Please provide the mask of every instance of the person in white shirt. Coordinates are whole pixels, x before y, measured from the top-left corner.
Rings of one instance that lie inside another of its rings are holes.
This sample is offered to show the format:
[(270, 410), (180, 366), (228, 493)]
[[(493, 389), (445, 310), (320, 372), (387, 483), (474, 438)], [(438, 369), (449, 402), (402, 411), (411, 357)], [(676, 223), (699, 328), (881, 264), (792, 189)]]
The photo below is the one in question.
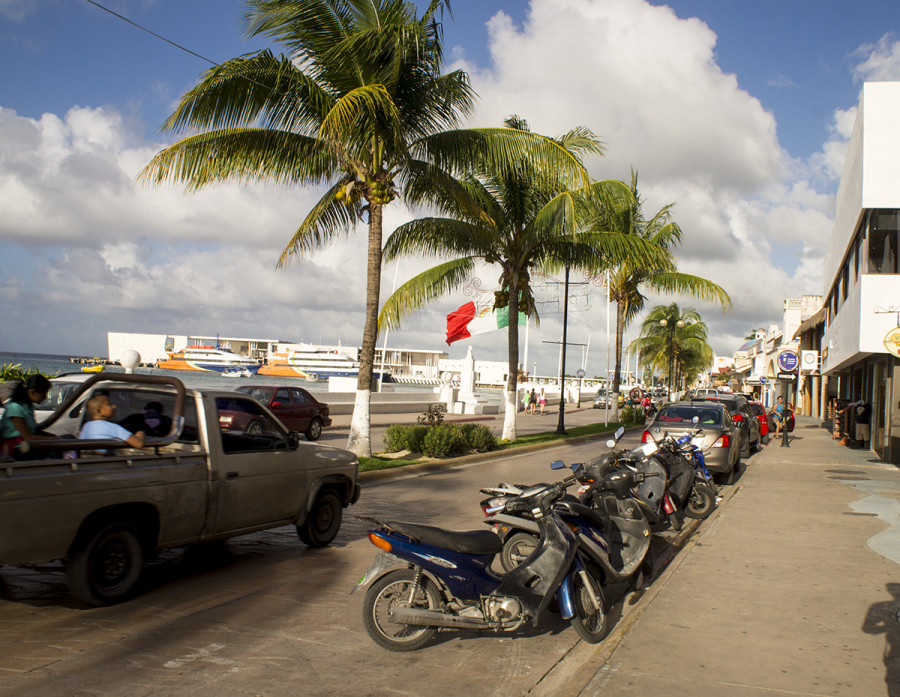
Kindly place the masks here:
[(145, 434), (142, 430), (133, 434), (129, 431), (111, 421), (116, 412), (116, 408), (106, 395), (98, 394), (87, 401), (87, 415), (90, 420), (85, 422), (80, 433), (80, 439), (115, 439), (124, 441), (131, 447), (140, 448), (144, 446)]

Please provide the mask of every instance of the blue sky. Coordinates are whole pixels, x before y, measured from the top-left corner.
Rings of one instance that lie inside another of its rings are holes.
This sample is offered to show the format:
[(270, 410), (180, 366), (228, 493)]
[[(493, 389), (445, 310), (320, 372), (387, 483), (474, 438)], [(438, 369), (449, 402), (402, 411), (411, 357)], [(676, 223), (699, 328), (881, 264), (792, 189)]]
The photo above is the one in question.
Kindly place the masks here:
[[(781, 299), (822, 292), (821, 259), (833, 215), (833, 196), (862, 80), (900, 79), (900, 5), (894, 0), (682, 0), (668, 3), (625, 0), (457, 0), (444, 30), (448, 64), (468, 70), (480, 98), (476, 125), (494, 125), (511, 112), (525, 116), (533, 128), (552, 135), (585, 124), (607, 141), (607, 156), (590, 166), (595, 177), (626, 178), (634, 165), (650, 209), (672, 202), (687, 237), (678, 255), (684, 270), (715, 279), (735, 296), (736, 308), (729, 316), (695, 302), (710, 326), (715, 351), (730, 355), (750, 328), (780, 322)], [(170, 137), (156, 129), (207, 64), (81, 0), (0, 0), (0, 267), (0, 350), (104, 354), (106, 330), (267, 336), (295, 340), (358, 343), (362, 324), (362, 259), (355, 260), (353, 240), (278, 273), (273, 268), (278, 252), (317, 196), (315, 191), (278, 191), (262, 187), (224, 187), (195, 196), (135, 185), (134, 175)], [(106, 0), (105, 6), (214, 61), (263, 48), (241, 38), (242, 1), (225, 0)], [(443, 315), (467, 298), (449, 297), (406, 325), (390, 343), (441, 349)], [(584, 299), (570, 340), (605, 345), (605, 304), (596, 289)], [(545, 315), (537, 336), (558, 339), (559, 324), (548, 285)], [(490, 337), (475, 346), (477, 357), (503, 359), (502, 337)], [(532, 358), (540, 359), (539, 372), (553, 372), (554, 356), (533, 337)], [(400, 265), (400, 281), (417, 271), (412, 262)], [(398, 209), (387, 222), (396, 225), (411, 215)], [(385, 268), (385, 290), (389, 292), (395, 268)], [(450, 354), (466, 351), (456, 343)]]

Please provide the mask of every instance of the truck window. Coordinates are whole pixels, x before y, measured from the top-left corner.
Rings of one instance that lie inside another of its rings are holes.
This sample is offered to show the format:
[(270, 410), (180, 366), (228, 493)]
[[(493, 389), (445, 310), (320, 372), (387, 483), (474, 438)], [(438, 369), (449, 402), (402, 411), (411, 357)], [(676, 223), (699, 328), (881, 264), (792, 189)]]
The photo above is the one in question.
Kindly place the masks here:
[[(98, 391), (107, 395), (116, 408), (115, 421), (124, 428), (132, 432), (144, 431), (147, 436), (160, 438), (167, 436), (171, 429), (175, 400), (174, 393), (141, 389), (111, 389), (105, 387)], [(193, 398), (187, 397), (184, 404), (184, 426), (176, 442), (190, 444), (199, 444), (199, 433), (196, 408)]]
[(248, 398), (230, 397), (216, 399), (217, 412), (223, 451), (227, 454), (267, 451), (288, 450), (287, 435), (272, 419), (258, 402)]

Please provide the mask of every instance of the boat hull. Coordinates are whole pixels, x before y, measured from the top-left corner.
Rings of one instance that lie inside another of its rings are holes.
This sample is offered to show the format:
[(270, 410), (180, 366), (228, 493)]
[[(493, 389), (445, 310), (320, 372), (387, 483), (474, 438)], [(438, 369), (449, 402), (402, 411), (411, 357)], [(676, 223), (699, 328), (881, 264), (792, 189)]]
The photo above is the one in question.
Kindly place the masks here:
[(252, 365), (238, 364), (234, 365), (205, 363), (201, 361), (193, 361), (174, 359), (170, 359), (156, 362), (159, 369), (211, 372), (223, 373), (238, 370), (249, 370), (251, 374), (257, 374), (260, 366), (254, 364)]

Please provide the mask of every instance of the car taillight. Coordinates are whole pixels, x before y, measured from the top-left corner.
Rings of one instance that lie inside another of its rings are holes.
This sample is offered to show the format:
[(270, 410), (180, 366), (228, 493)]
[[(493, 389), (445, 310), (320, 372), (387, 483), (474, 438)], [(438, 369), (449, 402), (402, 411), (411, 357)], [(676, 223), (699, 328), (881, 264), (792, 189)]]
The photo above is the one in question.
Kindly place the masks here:
[(716, 448), (729, 447), (730, 441), (730, 437), (727, 435), (723, 435), (712, 444), (711, 448)]
[(650, 441), (650, 436), (649, 431), (645, 430), (642, 435), (641, 441), (642, 443), (646, 443)]

